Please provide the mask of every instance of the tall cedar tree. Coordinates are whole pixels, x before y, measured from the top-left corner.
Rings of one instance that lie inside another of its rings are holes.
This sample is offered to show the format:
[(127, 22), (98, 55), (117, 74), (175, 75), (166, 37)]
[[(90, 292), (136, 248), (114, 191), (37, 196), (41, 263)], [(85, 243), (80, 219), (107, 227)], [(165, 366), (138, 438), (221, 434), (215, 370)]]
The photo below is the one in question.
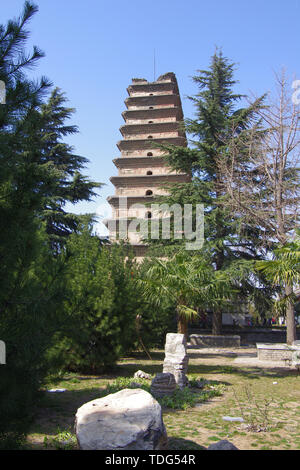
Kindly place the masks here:
[[(256, 242), (256, 229), (249, 226), (240, 225), (240, 221), (232, 217), (230, 212), (219, 203), (227, 195), (219, 189), (222, 177), (217, 162), (220, 156), (226, 154), (228, 140), (234, 127), (236, 133), (243, 129), (251, 128), (257, 117), (257, 112), (263, 104), (264, 97), (260, 97), (249, 107), (237, 109), (237, 103), (242, 99), (243, 95), (233, 93), (232, 89), (236, 82), (233, 80), (234, 64), (230, 63), (220, 51), (216, 51), (212, 58), (209, 70), (201, 70), (193, 78), (199, 89), (199, 93), (190, 98), (194, 103), (196, 110), (196, 118), (185, 120), (185, 129), (192, 138), (190, 147), (163, 146), (168, 164), (175, 170), (191, 173), (192, 179), (190, 183), (170, 185), (168, 196), (159, 199), (160, 202), (187, 204), (204, 204), (205, 216), (205, 241), (202, 251), (209, 255), (211, 263), (215, 270), (227, 270), (229, 280), (232, 273), (236, 271), (239, 261), (243, 266), (243, 260), (250, 260), (257, 257)], [(222, 328), (222, 315), (221, 308), (214, 308), (212, 334), (221, 334)], [(238, 283), (241, 290), (245, 294), (254, 289), (254, 285), (248, 275), (241, 287), (240, 279)]]

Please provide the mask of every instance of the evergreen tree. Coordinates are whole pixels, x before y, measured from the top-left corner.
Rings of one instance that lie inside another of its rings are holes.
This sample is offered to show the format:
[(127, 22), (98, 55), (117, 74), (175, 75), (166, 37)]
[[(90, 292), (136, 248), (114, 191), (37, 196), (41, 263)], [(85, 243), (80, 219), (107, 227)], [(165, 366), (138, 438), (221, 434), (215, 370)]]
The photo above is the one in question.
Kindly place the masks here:
[[(74, 130), (64, 125), (64, 120), (70, 112), (63, 107), (63, 98), (58, 91), (54, 91), (48, 104), (44, 103), (51, 84), (45, 77), (35, 81), (27, 79), (26, 70), (34, 66), (44, 54), (35, 46), (31, 55), (25, 52), (25, 44), (29, 34), (26, 28), (29, 21), (38, 9), (30, 2), (26, 1), (20, 18), (9, 21), (6, 26), (0, 26), (0, 78), (6, 85), (6, 104), (0, 104), (0, 321), (0, 339), (6, 343), (6, 365), (1, 366), (0, 395), (0, 448), (15, 447), (17, 442), (27, 433), (29, 421), (38, 392), (49, 369), (47, 350), (52, 344), (55, 333), (64, 323), (64, 313), (62, 307), (65, 294), (64, 287), (64, 264), (59, 256), (54, 257), (49, 247), (49, 237), (46, 230), (51, 234), (51, 228), (58, 225), (57, 218), (66, 201), (75, 201), (91, 197), (93, 184), (82, 176), (80, 170), (84, 160), (73, 155), (70, 148), (61, 143), (61, 138)], [(73, 229), (75, 224), (64, 212), (61, 217), (61, 226), (67, 227), (63, 234)]]
[[(159, 198), (160, 202), (185, 204), (204, 204), (205, 216), (205, 241), (202, 251), (205, 256), (209, 255), (211, 264), (216, 271), (226, 271), (229, 278), (236, 272), (237, 267), (236, 263), (240, 260), (254, 259), (257, 255), (256, 244), (257, 231), (253, 227), (240, 224), (239, 218), (233, 218), (230, 211), (222, 206), (222, 199), (227, 197), (221, 188), (222, 174), (219, 170), (218, 159), (222, 156), (226, 155), (229, 139), (232, 135), (232, 128), (237, 134), (242, 130), (251, 130), (253, 123), (257, 121), (257, 112), (263, 104), (264, 97), (259, 98), (250, 106), (238, 109), (238, 103), (244, 96), (231, 91), (236, 83), (233, 78), (234, 66), (221, 52), (217, 51), (212, 58), (209, 70), (200, 70), (193, 79), (199, 89), (198, 93), (190, 98), (194, 103), (196, 110), (196, 117), (185, 121), (186, 132), (191, 135), (190, 147), (163, 146), (168, 164), (175, 170), (186, 172), (192, 175), (191, 183), (169, 185), (169, 196)], [(222, 326), (222, 310), (214, 307), (213, 316), (213, 334), (220, 334)], [(245, 279), (237, 281), (241, 294), (247, 294), (254, 289), (254, 284), (248, 274)]]
[(95, 190), (103, 185), (90, 180), (81, 173), (88, 160), (84, 157), (74, 154), (72, 147), (63, 141), (66, 136), (74, 134), (78, 132), (77, 126), (71, 125), (66, 125), (65, 121), (71, 117), (74, 112), (72, 108), (65, 107), (66, 97), (57, 87), (53, 91), (47, 103), (41, 105), (40, 117), (41, 123), (39, 132), (37, 137), (42, 143), (41, 162), (52, 164), (59, 173), (59, 180), (56, 188), (46, 199), (42, 214), (42, 219), (46, 221), (47, 231), (53, 246), (60, 246), (64, 241), (68, 235), (77, 230), (78, 226), (82, 221), (82, 217), (74, 214), (65, 212), (64, 207), (67, 202), (75, 204), (80, 201), (89, 201), (96, 195)]

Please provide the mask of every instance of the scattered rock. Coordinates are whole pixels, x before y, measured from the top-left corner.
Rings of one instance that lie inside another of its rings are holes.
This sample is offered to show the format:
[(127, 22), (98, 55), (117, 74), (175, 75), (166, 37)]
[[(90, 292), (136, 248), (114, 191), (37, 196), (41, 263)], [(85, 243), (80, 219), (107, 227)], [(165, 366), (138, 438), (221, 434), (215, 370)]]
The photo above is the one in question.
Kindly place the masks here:
[(131, 382), (130, 385), (130, 387), (135, 388), (140, 388), (143, 386), (139, 383), (135, 382)]
[(134, 378), (138, 378), (151, 379), (151, 378), (150, 374), (148, 374), (140, 370), (139, 370), (134, 374)]
[(188, 367), (188, 357), (186, 349), (187, 345), (185, 337), (183, 334), (171, 333), (166, 334), (165, 353), (165, 357), (163, 365), (163, 373), (170, 373), (174, 375), (176, 382), (181, 390), (188, 385), (188, 380), (186, 376), (187, 371)]
[(158, 373), (154, 378), (152, 381), (150, 390), (152, 395), (157, 398), (166, 396), (167, 395), (172, 395), (174, 392), (177, 386), (174, 375), (170, 373)]
[(236, 417), (224, 416), (221, 418), (225, 421), (236, 422), (244, 422), (244, 419), (241, 417)]
[(118, 392), (99, 399), (94, 400), (83, 405), (77, 411), (75, 419), (75, 431), (80, 449), (85, 450), (165, 450), (167, 447), (167, 434), (163, 421), (161, 407), (157, 401), (147, 392), (141, 389), (125, 389)]
[(221, 440), (211, 445), (206, 449), (209, 450), (239, 450), (239, 449), (227, 440)]

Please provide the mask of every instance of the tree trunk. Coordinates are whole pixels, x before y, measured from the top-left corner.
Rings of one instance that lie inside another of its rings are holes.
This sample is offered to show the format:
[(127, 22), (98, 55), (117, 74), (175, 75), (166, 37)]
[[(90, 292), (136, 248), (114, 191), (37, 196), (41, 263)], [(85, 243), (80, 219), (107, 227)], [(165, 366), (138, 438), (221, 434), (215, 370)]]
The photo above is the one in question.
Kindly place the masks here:
[[(216, 306), (216, 310), (213, 311), (212, 326), (212, 334), (215, 335), (221, 335), (222, 333), (222, 313)], [(216, 269), (217, 271), (221, 270), (224, 264), (225, 256), (224, 250), (222, 249), (217, 251), (216, 258)], [(225, 235), (224, 228), (221, 224), (217, 227), (218, 237), (220, 239), (222, 239)], [(217, 190), (217, 198), (221, 197), (221, 192), (220, 194)]]
[(222, 333), (222, 312), (218, 310), (213, 312), (212, 325), (212, 334), (215, 335), (221, 335)]
[(184, 319), (182, 316), (178, 315), (177, 324), (177, 329), (178, 333), (184, 334), (185, 336), (186, 342), (188, 339), (188, 322), (185, 317)]
[[(294, 307), (292, 302), (288, 301), (286, 309), (286, 341), (288, 345), (292, 345), (293, 341), (297, 340), (296, 339), (296, 329), (295, 322)], [(292, 293), (292, 289), (289, 285), (285, 285), (285, 292), (286, 296), (291, 295)]]

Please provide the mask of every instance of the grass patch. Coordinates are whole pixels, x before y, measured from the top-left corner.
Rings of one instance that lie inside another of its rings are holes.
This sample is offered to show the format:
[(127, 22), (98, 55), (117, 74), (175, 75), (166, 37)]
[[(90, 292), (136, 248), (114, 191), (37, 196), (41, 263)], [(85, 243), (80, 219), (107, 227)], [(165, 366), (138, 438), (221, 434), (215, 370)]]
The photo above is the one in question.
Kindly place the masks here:
[[(299, 450), (300, 420), (300, 401), (299, 374), (292, 370), (265, 369), (243, 365), (236, 367), (232, 358), (216, 354), (205, 355), (191, 351), (190, 355), (188, 376), (191, 387), (159, 400), (163, 408), (163, 417), (169, 438), (169, 448), (176, 450), (202, 450), (216, 440), (227, 439), (238, 448), (243, 450), (280, 449)], [(151, 353), (152, 361), (140, 353), (122, 359), (110, 373), (100, 376), (73, 374), (63, 374), (49, 378), (46, 389), (63, 388), (68, 390), (63, 393), (44, 393), (34, 411), (35, 418), (27, 443), (28, 449), (60, 449), (70, 445), (72, 449), (76, 447), (74, 432), (74, 417), (78, 408), (87, 402), (125, 388), (132, 388), (131, 382), (138, 382), (143, 389), (149, 392), (151, 381), (132, 377), (138, 369), (145, 371), (153, 377), (157, 373), (162, 371), (163, 351), (155, 351)], [(271, 402), (268, 408), (269, 427), (266, 431), (254, 432), (244, 427), (247, 422), (225, 422), (223, 416), (241, 416), (241, 406), (246, 417), (250, 405), (244, 387), (251, 387), (251, 393), (259, 407), (263, 407), (265, 399)], [(234, 395), (234, 391), (238, 397), (238, 404)]]
[(50, 448), (57, 450), (73, 450), (77, 448), (77, 441), (76, 437), (71, 429), (71, 428), (64, 430), (60, 430), (58, 427), (57, 434), (53, 437), (49, 437), (45, 436), (43, 442), (45, 449), (49, 449)]

